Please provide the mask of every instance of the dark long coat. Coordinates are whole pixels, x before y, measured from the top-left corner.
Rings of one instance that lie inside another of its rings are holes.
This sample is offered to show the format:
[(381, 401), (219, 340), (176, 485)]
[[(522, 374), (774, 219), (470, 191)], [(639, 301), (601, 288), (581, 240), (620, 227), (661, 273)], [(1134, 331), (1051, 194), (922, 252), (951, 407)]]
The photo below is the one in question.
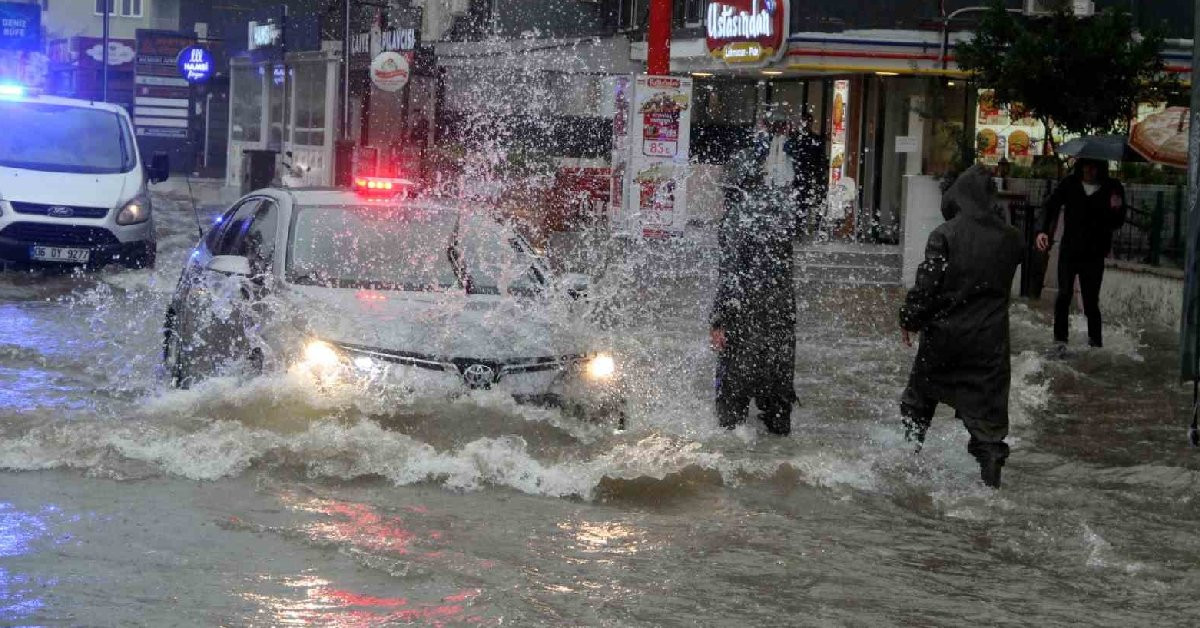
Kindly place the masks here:
[(798, 234), (799, 219), (793, 192), (764, 183), (762, 166), (766, 156), (766, 145), (760, 141), (736, 156), (731, 162), (725, 189), (727, 209), (719, 229), (720, 253), (718, 287), (710, 318), (711, 326), (725, 329), (728, 341), (726, 356), (739, 370), (784, 369), (789, 374), (794, 367), (795, 347), (796, 299), (794, 280), (794, 244)]
[(977, 165), (961, 175), (944, 196), (942, 211), (947, 220), (930, 235), (914, 288), (910, 290), (899, 315), (903, 329), (921, 333), (920, 348), (910, 378), (909, 388), (924, 398), (953, 406), (960, 416), (979, 421), (1007, 422), (1010, 375), (1009, 305), (1012, 281), (1023, 252), (1019, 233), (1004, 222), (995, 209), (989, 172)]
[(1107, 256), (1111, 249), (1114, 232), (1124, 224), (1126, 217), (1125, 193), (1121, 182), (1103, 175), (1098, 182), (1100, 189), (1092, 195), (1087, 194), (1079, 175), (1073, 174), (1064, 178), (1045, 203), (1042, 227), (1042, 233), (1054, 234), (1057, 220), (1061, 211), (1064, 216), (1064, 228), (1060, 256), (1072, 260), (1099, 260)]

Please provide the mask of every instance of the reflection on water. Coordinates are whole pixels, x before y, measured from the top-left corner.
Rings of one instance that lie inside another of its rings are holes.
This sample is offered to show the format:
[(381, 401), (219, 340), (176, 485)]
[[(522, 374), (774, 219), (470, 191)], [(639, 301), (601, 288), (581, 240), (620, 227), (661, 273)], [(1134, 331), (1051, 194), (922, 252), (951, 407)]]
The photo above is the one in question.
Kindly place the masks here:
[[(17, 624), (33, 615), (44, 606), (43, 593), (55, 583), (40, 581), (27, 574), (10, 571), (0, 564), (0, 624), (8, 625)], [(9, 559), (28, 554), (33, 551), (34, 542), (46, 534), (47, 528), (44, 518), (38, 514), (18, 510), (10, 503), (0, 502), (0, 559)], [(48, 506), (45, 511), (53, 512), (56, 508)]]
[(259, 606), (266, 625), (297, 626), (325, 626), (333, 628), (360, 628), (400, 624), (443, 625), (480, 625), (494, 623), (486, 621), (481, 615), (470, 613), (469, 605), (480, 593), (475, 590), (464, 590), (434, 601), (412, 601), (408, 598), (367, 594), (338, 587), (329, 580), (310, 574), (283, 579), (281, 585), (298, 591), (296, 596), (266, 596), (253, 593), (242, 593), (242, 598)]

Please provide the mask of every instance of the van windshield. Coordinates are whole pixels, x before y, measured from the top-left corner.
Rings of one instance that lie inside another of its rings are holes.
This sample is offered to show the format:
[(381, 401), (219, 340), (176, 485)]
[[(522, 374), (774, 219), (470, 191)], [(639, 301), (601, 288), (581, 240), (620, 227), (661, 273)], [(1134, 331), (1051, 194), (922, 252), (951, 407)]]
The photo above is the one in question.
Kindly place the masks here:
[(49, 172), (92, 174), (112, 174), (130, 172), (136, 165), (133, 141), (121, 117), (115, 112), (56, 104), (23, 102), (0, 102), (0, 166)]

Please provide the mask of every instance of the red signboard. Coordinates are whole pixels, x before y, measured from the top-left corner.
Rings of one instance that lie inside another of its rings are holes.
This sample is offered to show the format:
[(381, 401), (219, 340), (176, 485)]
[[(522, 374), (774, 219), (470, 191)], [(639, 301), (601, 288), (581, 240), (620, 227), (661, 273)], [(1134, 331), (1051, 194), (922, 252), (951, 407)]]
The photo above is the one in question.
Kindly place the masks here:
[(708, 4), (705, 24), (707, 48), (711, 56), (733, 65), (764, 65), (781, 58), (786, 49), (789, 24), (790, 0), (714, 0)]

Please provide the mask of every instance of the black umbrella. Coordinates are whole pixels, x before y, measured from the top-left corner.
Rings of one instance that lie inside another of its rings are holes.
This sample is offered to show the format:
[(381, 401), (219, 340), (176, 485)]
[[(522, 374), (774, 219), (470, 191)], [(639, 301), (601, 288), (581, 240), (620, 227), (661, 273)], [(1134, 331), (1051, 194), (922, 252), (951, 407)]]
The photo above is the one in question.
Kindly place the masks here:
[(1076, 138), (1066, 142), (1059, 148), (1058, 153), (1062, 155), (1083, 159), (1093, 159), (1105, 161), (1130, 162), (1142, 162), (1146, 160), (1130, 147), (1125, 136), (1117, 135), (1095, 135)]

